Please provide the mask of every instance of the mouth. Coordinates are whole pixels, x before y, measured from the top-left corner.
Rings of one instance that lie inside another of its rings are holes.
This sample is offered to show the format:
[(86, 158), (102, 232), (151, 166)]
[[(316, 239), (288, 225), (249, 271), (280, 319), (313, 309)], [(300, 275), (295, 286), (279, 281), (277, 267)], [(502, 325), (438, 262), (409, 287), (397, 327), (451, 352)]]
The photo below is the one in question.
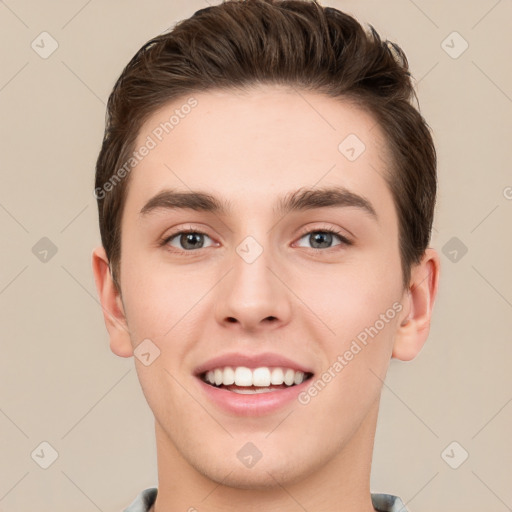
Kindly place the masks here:
[(285, 367), (261, 367), (253, 369), (242, 366), (236, 367), (226, 366), (213, 369), (202, 373), (197, 376), (208, 385), (214, 388), (221, 389), (239, 394), (256, 394), (269, 393), (298, 386), (309, 380), (313, 377), (313, 373)]

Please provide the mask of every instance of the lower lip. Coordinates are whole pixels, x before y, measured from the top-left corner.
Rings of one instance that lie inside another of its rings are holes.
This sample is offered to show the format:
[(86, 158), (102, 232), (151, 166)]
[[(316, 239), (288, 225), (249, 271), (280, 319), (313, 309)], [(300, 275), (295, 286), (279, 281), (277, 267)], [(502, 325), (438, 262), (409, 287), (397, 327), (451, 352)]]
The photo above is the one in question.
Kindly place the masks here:
[(311, 378), (298, 385), (294, 385), (283, 389), (276, 389), (275, 391), (253, 394), (241, 394), (224, 389), (215, 387), (204, 382), (200, 377), (196, 377), (201, 388), (210, 400), (222, 409), (230, 413), (242, 416), (258, 416), (272, 413), (279, 410), (288, 404), (296, 400), (298, 395), (310, 384)]

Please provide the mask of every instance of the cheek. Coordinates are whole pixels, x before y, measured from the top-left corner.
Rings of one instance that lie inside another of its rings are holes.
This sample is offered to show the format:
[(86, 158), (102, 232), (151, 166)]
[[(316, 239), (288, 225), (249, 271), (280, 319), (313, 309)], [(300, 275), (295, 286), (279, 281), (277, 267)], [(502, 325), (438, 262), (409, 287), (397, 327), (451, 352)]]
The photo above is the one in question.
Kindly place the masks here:
[(311, 408), (319, 418), (325, 418), (326, 410), (338, 420), (327, 427), (335, 437), (356, 427), (379, 395), (389, 365), (400, 304), (399, 286), (401, 282), (400, 274), (385, 278), (369, 271), (363, 274), (338, 276), (325, 281), (322, 294), (317, 288), (314, 294), (310, 295), (314, 310), (334, 334), (320, 327), (325, 334), (316, 336), (324, 356), (322, 369), (317, 378), (320, 382), (315, 385), (316, 390), (312, 390)]
[(177, 308), (181, 309), (183, 300), (177, 300), (177, 297), (183, 297), (183, 292), (187, 290), (183, 273), (171, 276), (168, 269), (163, 268), (158, 262), (144, 256), (141, 250), (138, 251), (127, 243), (126, 250), (121, 260), (121, 285), (125, 307), (125, 312), (129, 322), (138, 329), (146, 329), (145, 336), (162, 336), (162, 330), (168, 323), (167, 330), (171, 327), (174, 314)]
[(132, 279), (126, 278), (122, 284), (123, 296), (123, 302), (125, 306), (125, 312), (129, 328), (135, 343), (136, 344), (146, 338), (154, 340), (159, 338), (164, 330), (167, 319), (165, 306), (166, 302), (162, 297), (159, 290), (154, 287), (150, 281), (134, 278), (136, 274), (132, 273)]
[(369, 405), (377, 396), (381, 383), (378, 377), (384, 379), (390, 360), (400, 305), (401, 291), (401, 277), (400, 266), (393, 258), (390, 264), (384, 257), (375, 255), (363, 263), (338, 268), (335, 273), (333, 265), (328, 274), (310, 274), (307, 281), (303, 280), (298, 294), (320, 319), (311, 335), (318, 343), (318, 347), (323, 353), (323, 362), (325, 370), (329, 373), (325, 378), (332, 381), (324, 396), (336, 408), (351, 410), (359, 403)]
[(348, 265), (330, 266), (322, 272), (310, 272), (296, 282), (294, 287), (306, 306), (331, 330), (338, 339), (345, 339), (379, 320), (379, 315), (385, 313), (401, 295), (401, 275), (400, 266), (390, 255), (389, 258), (377, 258)]
[(187, 337), (190, 338), (190, 329), (197, 324), (197, 316), (204, 313), (204, 305), (208, 299), (208, 294), (214, 287), (219, 277), (213, 272), (205, 272), (204, 268), (191, 266), (183, 267), (177, 266), (173, 268), (164, 261), (151, 264), (133, 255), (130, 260), (126, 257), (123, 270), (125, 273), (122, 280), (123, 300), (129, 327), (135, 338), (135, 345), (147, 337), (155, 342), (164, 355), (172, 346), (172, 359), (181, 356), (181, 348), (187, 345)]

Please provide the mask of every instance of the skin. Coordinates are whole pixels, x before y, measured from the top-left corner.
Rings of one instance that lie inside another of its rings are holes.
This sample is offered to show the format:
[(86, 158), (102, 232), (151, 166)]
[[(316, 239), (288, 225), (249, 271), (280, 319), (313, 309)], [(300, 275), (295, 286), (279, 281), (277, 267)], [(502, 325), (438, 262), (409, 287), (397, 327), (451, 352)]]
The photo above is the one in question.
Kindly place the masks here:
[[(244, 93), (213, 91), (194, 94), (199, 105), (132, 170), (122, 221), (120, 284), (122, 297), (114, 287), (103, 247), (93, 251), (93, 270), (113, 353), (129, 358), (140, 341), (149, 338), (162, 353), (147, 367), (134, 358), (141, 387), (154, 414), (158, 462), (159, 490), (154, 510), (162, 512), (195, 510), (208, 511), (316, 511), (371, 512), (370, 483), (371, 460), (382, 384), (392, 357), (405, 361), (417, 356), (427, 338), (439, 279), (439, 254), (429, 247), (420, 264), (413, 267), (409, 288), (402, 289), (397, 218), (392, 197), (383, 177), (386, 169), (386, 146), (382, 132), (371, 116), (341, 100), (275, 86), (260, 86)], [(311, 367), (317, 378), (333, 364), (364, 328), (372, 325), (397, 301), (403, 308), (306, 406), (294, 401), (276, 413), (255, 417), (238, 417), (221, 411), (201, 393), (192, 369), (214, 356), (234, 351), (250, 353), (277, 352)], [(317, 187), (343, 186), (371, 201), (379, 220), (357, 207), (327, 207), (277, 215), (272, 210), (278, 198), (303, 187)], [(188, 210), (159, 209), (143, 216), (139, 212), (148, 200), (166, 187), (182, 191), (199, 190), (231, 202), (232, 212), (226, 215)], [(139, 133), (137, 147), (187, 99), (168, 104), (150, 117)], [(185, 248), (177, 237), (162, 247), (157, 242), (191, 225), (197, 233), (205, 233), (203, 248)], [(352, 163), (337, 149), (341, 141), (351, 132), (364, 142), (366, 150)], [(315, 249), (309, 233), (334, 228), (354, 242), (347, 247), (334, 235), (330, 243)], [(264, 250), (250, 265), (235, 250), (246, 236), (252, 236)], [(263, 455), (251, 469), (243, 465), (235, 454), (249, 440)]]

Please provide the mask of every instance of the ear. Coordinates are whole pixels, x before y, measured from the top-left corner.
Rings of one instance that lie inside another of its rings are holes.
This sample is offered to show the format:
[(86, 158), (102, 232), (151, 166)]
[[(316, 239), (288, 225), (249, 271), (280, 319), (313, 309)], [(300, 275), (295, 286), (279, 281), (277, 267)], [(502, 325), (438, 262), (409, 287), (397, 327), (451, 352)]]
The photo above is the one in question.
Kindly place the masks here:
[(392, 357), (405, 361), (413, 359), (421, 350), (429, 334), (432, 311), (437, 293), (440, 273), (440, 257), (434, 249), (428, 248), (419, 264), (415, 265), (411, 270), (411, 280), (409, 288), (405, 290), (401, 301), (404, 306), (402, 317), (396, 334), (392, 353)]
[(108, 259), (104, 248), (101, 246), (94, 249), (92, 255), (92, 267), (97, 290), (102, 308), (106, 326), (110, 339), (110, 349), (117, 355), (121, 357), (129, 357), (133, 355), (133, 348), (131, 344), (129, 331), (125, 316), (124, 308), (120, 293), (114, 283), (112, 277)]

